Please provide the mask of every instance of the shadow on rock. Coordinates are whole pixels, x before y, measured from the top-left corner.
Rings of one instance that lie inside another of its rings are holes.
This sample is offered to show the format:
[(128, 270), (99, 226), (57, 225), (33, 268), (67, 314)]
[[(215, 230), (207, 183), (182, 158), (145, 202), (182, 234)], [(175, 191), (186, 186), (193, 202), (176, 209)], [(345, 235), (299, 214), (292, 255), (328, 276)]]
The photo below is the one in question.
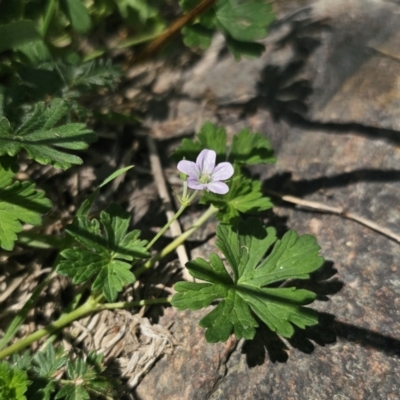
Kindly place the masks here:
[(292, 181), (292, 172), (284, 172), (273, 176), (263, 182), (263, 189), (266, 194), (270, 190), (284, 193), (288, 195), (294, 195), (298, 197), (309, 195), (323, 189), (328, 189), (340, 187), (343, 187), (360, 182), (378, 182), (383, 183), (396, 182), (400, 181), (400, 170), (361, 169), (330, 176), (322, 176), (317, 178), (304, 180)]

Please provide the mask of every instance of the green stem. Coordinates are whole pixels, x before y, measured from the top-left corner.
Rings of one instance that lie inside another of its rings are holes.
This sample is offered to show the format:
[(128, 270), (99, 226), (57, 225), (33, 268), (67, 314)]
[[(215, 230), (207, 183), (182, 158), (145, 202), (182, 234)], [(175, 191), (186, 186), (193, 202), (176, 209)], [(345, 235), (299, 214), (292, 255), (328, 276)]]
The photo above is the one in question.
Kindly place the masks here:
[(182, 205), (179, 209), (175, 214), (167, 223), (156, 235), (150, 242), (146, 247), (147, 250), (151, 248), (154, 244), (165, 232), (170, 226), (183, 212), (190, 204), (194, 199), (197, 194), (197, 191), (195, 191), (192, 196), (188, 199), (183, 199)]
[(172, 298), (172, 296), (165, 298), (161, 298), (142, 300), (138, 301), (126, 302), (106, 303), (98, 306), (102, 308), (100, 309), (107, 310), (118, 309), (129, 308), (146, 306), (150, 305), (161, 304), (170, 303)]
[(128, 302), (107, 303), (103, 304), (99, 303), (102, 298), (101, 294), (97, 297), (91, 297), (81, 306), (72, 312), (62, 315), (58, 320), (20, 340), (12, 345), (0, 351), (0, 360), (1, 360), (27, 347), (44, 337), (53, 333), (79, 319), (99, 311), (127, 308), (131, 308), (141, 306), (170, 303), (172, 298), (173, 297), (151, 299)]
[(52, 333), (87, 315), (97, 311), (100, 309), (101, 305), (98, 304), (97, 299), (90, 297), (83, 305), (70, 313), (62, 315), (58, 320), (18, 341), (12, 345), (0, 351), (0, 360), (1, 360), (31, 345), (31, 344)]
[(56, 10), (57, 2), (56, 0), (49, 0), (48, 3), (46, 11), (41, 29), (42, 37), (45, 38), (47, 34), (48, 30), (49, 27), (55, 11)]
[(142, 267), (134, 272), (137, 279), (142, 273), (151, 268), (155, 265), (155, 263), (176, 249), (180, 245), (182, 244), (200, 227), (210, 218), (217, 213), (218, 209), (212, 205), (211, 205), (202, 216), (194, 223), (192, 227), (185, 232), (179, 236), (157, 254), (146, 262)]

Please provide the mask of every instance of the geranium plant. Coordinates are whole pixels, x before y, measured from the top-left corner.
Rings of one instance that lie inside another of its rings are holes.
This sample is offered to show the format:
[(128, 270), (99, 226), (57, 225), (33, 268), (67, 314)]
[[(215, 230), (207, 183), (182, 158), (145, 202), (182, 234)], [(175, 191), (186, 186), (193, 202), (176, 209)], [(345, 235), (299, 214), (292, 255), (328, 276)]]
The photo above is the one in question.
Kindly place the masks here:
[[(182, 192), (177, 194), (180, 206), (176, 213), (154, 237), (146, 238), (132, 225), (130, 213), (117, 204), (110, 204), (98, 213), (92, 213), (94, 203), (101, 189), (132, 167), (120, 168), (102, 182), (82, 204), (57, 238), (37, 230), (21, 232), (28, 224), (40, 228), (43, 217), (53, 206), (45, 193), (28, 180), (22, 181), (18, 175), (20, 154), (30, 161), (65, 170), (84, 161), (74, 152), (84, 150), (97, 138), (85, 122), (97, 115), (80, 101), (80, 96), (114, 88), (122, 72), (108, 60), (98, 60), (108, 49), (101, 48), (88, 54), (79, 54), (76, 44), (77, 34), (87, 34), (95, 23), (101, 24), (112, 16), (142, 29), (137, 36), (118, 44), (119, 48), (156, 38), (138, 59), (148, 56), (175, 33), (176, 27), (182, 28), (184, 43), (205, 49), (216, 29), (224, 34), (229, 49), (235, 57), (260, 55), (264, 46), (256, 41), (265, 35), (268, 24), (273, 20), (270, 4), (256, 0), (244, 2), (229, 0), (179, 1), (185, 15), (166, 32), (162, 32), (166, 22), (156, 6), (140, 1), (131, 2), (103, 1), (97, 3), (78, 0), (37, 2), (26, 0), (0, 3), (0, 51), (6, 54), (0, 72), (9, 84), (0, 86), (0, 247), (8, 253), (17, 246), (38, 245), (56, 252), (51, 272), (34, 290), (26, 304), (15, 314), (0, 341), (0, 399), (88, 399), (91, 395), (117, 399), (116, 386), (106, 377), (102, 355), (87, 353), (72, 357), (62, 348), (52, 343), (57, 332), (84, 317), (104, 310), (133, 309), (137, 306), (163, 304), (192, 310), (210, 306), (210, 311), (200, 322), (208, 342), (226, 341), (230, 335), (251, 340), (261, 322), (282, 336), (291, 337), (295, 326), (301, 328), (318, 323), (316, 314), (306, 306), (315, 299), (315, 294), (307, 290), (276, 285), (292, 279), (305, 279), (323, 264), (315, 239), (308, 235), (300, 236), (291, 230), (278, 239), (275, 228), (265, 226), (257, 214), (272, 207), (272, 201), (263, 194), (260, 181), (252, 178), (245, 166), (272, 163), (275, 159), (269, 141), (263, 135), (244, 129), (237, 133), (228, 147), (225, 129), (206, 122), (194, 140), (185, 139), (173, 155), (182, 183)], [(220, 221), (216, 232), (218, 252), (190, 261), (181, 267), (201, 282), (179, 282), (174, 286), (175, 294), (171, 297), (128, 301), (121, 294), (126, 287), (143, 278), (143, 273), (173, 251), (199, 227), (214, 216)], [(65, 275), (76, 288), (68, 307), (48, 325), (28, 335), (17, 338), (18, 331), (54, 273)], [(195, 201), (208, 206), (193, 226), (159, 252), (153, 246), (176, 219)], [(115, 113), (114, 119), (131, 122), (130, 116)], [(31, 354), (29, 347), (38, 341), (44, 345)], [(42, 343), (50, 334), (52, 339)]]

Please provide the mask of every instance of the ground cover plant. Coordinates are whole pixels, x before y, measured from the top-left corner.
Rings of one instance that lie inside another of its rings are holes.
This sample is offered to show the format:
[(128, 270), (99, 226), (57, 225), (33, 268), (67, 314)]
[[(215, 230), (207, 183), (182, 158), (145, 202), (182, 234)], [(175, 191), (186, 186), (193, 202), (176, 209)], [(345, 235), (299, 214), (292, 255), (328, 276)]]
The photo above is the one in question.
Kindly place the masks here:
[[(19, 172), (21, 165), (38, 164), (65, 171), (84, 162), (79, 153), (96, 141), (96, 133), (89, 127), (102, 118), (85, 99), (116, 87), (122, 79), (122, 69), (107, 56), (108, 47), (88, 45), (82, 49), (81, 42), (93, 32), (119, 21), (127, 26), (127, 35), (114, 46), (122, 49), (154, 39), (148, 46), (138, 50), (133, 61), (138, 63), (145, 58), (151, 57), (180, 31), (185, 45), (203, 49), (210, 45), (214, 32), (221, 31), (234, 58), (260, 56), (264, 46), (256, 41), (263, 38), (274, 18), (270, 3), (260, 0), (227, 0), (211, 1), (183, 0), (169, 7), (178, 7), (182, 16), (172, 25), (163, 12), (163, 2), (102, 0), (96, 1), (71, 0), (42, 2), (19, 0), (0, 4), (0, 50), (2, 54), (0, 99), (0, 245), (6, 257), (18, 248), (40, 248), (53, 254), (52, 266), (23, 306), (13, 316), (0, 342), (0, 399), (86, 399), (96, 396), (116, 398), (119, 384), (107, 378), (102, 354), (82, 351), (77, 355), (67, 351), (56, 341), (59, 331), (84, 317), (106, 310), (128, 309), (133, 313), (136, 307), (160, 304), (171, 305), (181, 310), (194, 310), (211, 306), (210, 311), (200, 322), (208, 342), (226, 341), (232, 333), (238, 339), (253, 340), (260, 323), (283, 337), (291, 337), (295, 329), (317, 324), (317, 314), (308, 306), (316, 297), (315, 293), (290, 285), (292, 279), (305, 279), (324, 264), (315, 237), (289, 231), (279, 238), (274, 227), (266, 226), (257, 214), (274, 206), (262, 191), (260, 181), (249, 173), (248, 166), (273, 163), (275, 159), (269, 140), (259, 133), (244, 129), (237, 132), (229, 144), (225, 129), (208, 122), (203, 125), (194, 139), (185, 139), (171, 156), (177, 164), (176, 174), (181, 179), (181, 191), (176, 193), (180, 207), (161, 230), (152, 237), (145, 237), (132, 223), (131, 213), (118, 204), (108, 204), (100, 211), (93, 206), (109, 184), (136, 167), (132, 166), (117, 169), (85, 197), (71, 219), (61, 226), (60, 235), (46, 234), (42, 218), (51, 211), (52, 203), (47, 193), (28, 176), (21, 179)], [(144, 278), (147, 272), (185, 241), (191, 233), (214, 216), (218, 219), (216, 250), (207, 257), (191, 260), (184, 266), (195, 280), (178, 282), (174, 286), (175, 294), (167, 297), (125, 300), (123, 290)], [(68, 306), (49, 324), (25, 336), (17, 333), (55, 273), (67, 277), (74, 287)], [(179, 216), (196, 201), (204, 206), (204, 212), (188, 231), (177, 237), (163, 249), (157, 249), (158, 241)], [(107, 117), (122, 123), (134, 120), (130, 115), (114, 112)]]

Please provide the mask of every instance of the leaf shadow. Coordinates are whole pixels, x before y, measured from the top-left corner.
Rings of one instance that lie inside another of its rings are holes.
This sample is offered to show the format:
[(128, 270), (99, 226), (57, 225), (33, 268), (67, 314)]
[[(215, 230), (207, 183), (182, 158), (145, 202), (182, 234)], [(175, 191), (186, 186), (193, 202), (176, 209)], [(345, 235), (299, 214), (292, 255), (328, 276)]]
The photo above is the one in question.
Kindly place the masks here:
[[(280, 336), (268, 328), (268, 327), (258, 319), (259, 327), (253, 340), (245, 342), (242, 351), (246, 356), (248, 364), (251, 367), (262, 364), (265, 360), (265, 354), (268, 353), (272, 362), (287, 362), (289, 347)], [(317, 296), (317, 300), (324, 301), (329, 301), (328, 296), (339, 292), (343, 288), (344, 284), (335, 277), (337, 271), (333, 266), (333, 261), (325, 261), (322, 267), (310, 274), (310, 278), (306, 280), (295, 279), (283, 282), (280, 287), (295, 287), (299, 289), (305, 289), (313, 291)], [(295, 334), (286, 341), (293, 347), (307, 354), (311, 353), (315, 347), (313, 341), (321, 346), (336, 342), (336, 336), (330, 327), (331, 323), (329, 318), (333, 319), (334, 316), (325, 317), (324, 313), (316, 312), (318, 316), (318, 325), (307, 327), (303, 330), (295, 326)]]
[[(335, 320), (335, 315), (318, 311), (318, 324), (301, 329), (295, 326), (295, 332), (291, 338), (283, 339), (259, 320), (260, 325), (253, 340), (245, 342), (242, 348), (242, 353), (246, 355), (247, 364), (251, 368), (264, 364), (267, 354), (273, 363), (278, 362), (283, 363), (288, 361), (290, 348), (294, 348), (306, 354), (311, 354), (315, 349), (317, 345), (323, 347), (337, 342), (339, 338), (351, 342), (355, 342), (365, 347), (372, 347), (391, 356), (400, 357), (400, 340), (373, 331), (340, 321)], [(331, 261), (326, 261), (320, 269), (310, 274), (310, 279), (286, 281), (283, 286), (292, 286), (313, 291), (317, 294), (317, 300), (328, 301), (328, 296), (339, 292), (344, 284), (333, 276), (337, 273)]]
[[(142, 293), (141, 294), (142, 298), (159, 297), (167, 297), (171, 295), (170, 291), (160, 288), (160, 285), (164, 285), (167, 287), (171, 287), (176, 283), (184, 281), (183, 276), (183, 268), (181, 267), (176, 268), (177, 264), (172, 262), (176, 259), (176, 255), (174, 252), (162, 259), (157, 267), (140, 276), (141, 281), (145, 282)], [(164, 309), (170, 305), (153, 305), (145, 315), (154, 323), (159, 323), (160, 319), (164, 314)], [(186, 247), (189, 251), (206, 243), (216, 234), (212, 233), (201, 240), (188, 240), (186, 243)], [(173, 240), (164, 238), (164, 242), (167, 244)]]
[(339, 187), (343, 187), (361, 182), (367, 182), (371, 183), (375, 182), (384, 183), (396, 182), (400, 181), (400, 170), (390, 169), (392, 170), (384, 170), (369, 168), (364, 168), (329, 176), (322, 176), (317, 178), (294, 181), (291, 172), (283, 172), (272, 176), (263, 181), (263, 191), (267, 192), (271, 190), (299, 197), (311, 194), (324, 189), (330, 189)]
[(339, 292), (345, 284), (336, 277), (337, 270), (333, 268), (333, 261), (326, 261), (321, 268), (311, 273), (309, 279), (303, 280), (299, 279), (287, 280), (279, 287), (289, 287), (294, 286), (299, 289), (303, 289), (308, 290), (313, 292), (317, 295), (316, 300), (323, 301), (329, 301), (329, 295), (333, 295)]
[[(289, 126), (301, 129), (325, 131), (336, 134), (345, 134), (353, 132), (371, 139), (383, 139), (394, 144), (400, 144), (400, 136), (398, 130), (377, 127), (357, 122), (322, 122), (311, 120), (307, 115), (310, 109), (312, 98), (317, 95), (319, 109), (323, 108), (337, 93), (351, 76), (355, 75), (375, 54), (374, 50), (368, 47), (368, 42), (371, 38), (371, 34), (361, 30), (355, 37), (350, 37), (348, 41), (339, 38), (331, 43), (330, 56), (319, 66), (325, 82), (323, 90), (318, 87), (314, 89), (316, 77), (307, 70), (310, 59), (315, 58), (315, 50), (324, 45), (324, 37), (335, 34), (331, 19), (327, 18), (315, 21), (310, 7), (306, 7), (279, 21), (271, 27), (271, 35), (276, 35), (271, 56), (272, 61), (265, 66), (256, 85), (257, 96), (249, 102), (248, 107), (269, 110), (275, 121), (285, 121)], [(379, 32), (383, 41), (384, 35), (391, 34), (390, 28), (388, 32)], [(281, 138), (276, 140), (281, 143)]]
[(242, 348), (242, 354), (245, 354), (247, 363), (250, 368), (262, 365), (265, 361), (267, 353), (272, 363), (284, 363), (288, 361), (289, 357), (289, 348), (288, 343), (292, 347), (306, 354), (311, 354), (315, 349), (316, 345), (323, 347), (329, 344), (335, 343), (340, 339), (350, 342), (356, 343), (367, 348), (373, 348), (390, 356), (400, 358), (400, 340), (360, 327), (340, 321), (335, 320), (335, 316), (328, 313), (318, 312), (319, 324), (302, 330), (296, 327), (294, 335), (290, 339), (286, 339), (287, 343), (274, 332), (264, 325), (261, 325), (252, 341), (246, 341)]

